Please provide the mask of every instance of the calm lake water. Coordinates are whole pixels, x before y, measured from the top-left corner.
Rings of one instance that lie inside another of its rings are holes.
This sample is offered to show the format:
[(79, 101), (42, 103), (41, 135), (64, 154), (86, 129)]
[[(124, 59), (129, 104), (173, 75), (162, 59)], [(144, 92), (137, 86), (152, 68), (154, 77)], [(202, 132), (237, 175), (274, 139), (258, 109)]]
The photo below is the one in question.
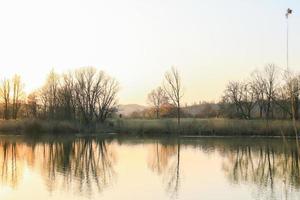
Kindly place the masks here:
[(32, 140), (20, 137), (0, 137), (0, 198), (7, 200), (63, 200), (70, 199), (74, 200), (93, 199), (126, 200), (139, 199), (143, 200), (176, 199), (188, 200), (193, 199), (235, 199), (239, 200), (256, 199), (300, 199), (300, 181), (299, 156), (293, 141), (283, 141), (279, 139), (251, 139), (213, 138), (169, 140), (165, 139), (121, 139), (79, 138), (49, 139)]

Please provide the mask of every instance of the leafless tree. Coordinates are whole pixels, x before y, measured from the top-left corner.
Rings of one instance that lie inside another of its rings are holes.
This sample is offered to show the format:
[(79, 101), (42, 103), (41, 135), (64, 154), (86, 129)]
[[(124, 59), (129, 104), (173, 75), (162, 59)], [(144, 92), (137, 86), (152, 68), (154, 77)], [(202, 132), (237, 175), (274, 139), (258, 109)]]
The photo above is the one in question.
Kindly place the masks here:
[(165, 73), (165, 77), (163, 85), (164, 90), (169, 99), (170, 99), (177, 110), (177, 119), (178, 125), (180, 125), (180, 121), (181, 115), (180, 116), (181, 108), (181, 102), (183, 95), (183, 91), (180, 74), (176, 68), (172, 67), (170, 71), (168, 71)]
[(236, 113), (240, 113), (241, 107), (241, 102), (240, 104), (242, 97), (240, 91), (239, 93), (240, 83), (237, 81), (230, 81), (226, 86), (226, 88), (224, 92), (223, 101), (224, 103), (233, 104), (234, 104), (236, 111)]
[(292, 115), (293, 127), (296, 139), (296, 141), (298, 149), (299, 150), (298, 131), (296, 124), (296, 121), (299, 117), (298, 112), (299, 114), (299, 102), (300, 84), (300, 77), (299, 75), (295, 75), (289, 71), (287, 71), (285, 77), (286, 75), (286, 81), (290, 102), (291, 111)]
[(64, 74), (63, 73), (61, 83), (58, 94), (59, 98), (59, 100), (60, 114), (62, 118), (70, 120), (74, 120), (76, 117), (76, 107), (75, 88), (75, 83), (74, 79), (73, 74), (72, 72), (69, 72)]
[(236, 109), (236, 113), (241, 117), (246, 119), (250, 119), (251, 117), (251, 112), (253, 109), (255, 105), (255, 94), (253, 88), (254, 88), (251, 82), (247, 82), (231, 81), (233, 82), (229, 82), (226, 88), (225, 93), (225, 97), (223, 98), (227, 99), (227, 102), (230, 103), (234, 104)]
[(255, 88), (253, 84), (253, 82), (245, 82), (244, 84), (243, 82), (242, 88), (240, 92), (241, 92), (242, 100), (242, 105), (245, 109), (246, 113), (246, 117), (247, 119), (251, 119), (251, 113), (256, 103), (255, 98)]
[(151, 91), (148, 95), (148, 101), (150, 105), (154, 108), (156, 114), (156, 118), (160, 118), (160, 114), (161, 106), (169, 101), (164, 90), (160, 87), (157, 88)]
[(275, 101), (277, 85), (277, 75), (278, 75), (276, 67), (274, 64), (267, 64), (264, 70), (264, 75), (265, 75), (264, 79), (265, 83), (266, 104), (266, 118), (269, 119), (271, 114), (273, 113), (273, 106)]
[(288, 118), (292, 119), (292, 115), (291, 102), (290, 96), (291, 94), (289, 90), (289, 85), (287, 84), (282, 84), (278, 89), (276, 95), (276, 104), (279, 108), (281, 112), (281, 117), (284, 118)]
[(58, 100), (58, 93), (60, 81), (59, 79), (60, 79), (59, 75), (53, 70), (52, 69), (50, 73), (48, 76), (45, 84), (42, 88), (40, 92), (40, 96), (42, 104), (43, 104), (44, 112), (49, 118), (54, 119), (55, 115), (58, 110), (59, 101)]
[[(267, 120), (273, 118), (289, 118), (295, 120), (299, 120), (299, 113), (300, 81), (300, 75), (289, 71), (283, 70), (282, 79), (279, 79), (279, 68), (273, 64), (267, 64), (261, 72), (257, 70), (252, 73), (250, 81), (243, 82), (235, 81), (229, 82), (225, 90), (225, 94), (222, 98), (221, 107), (224, 116), (237, 116), (244, 118), (251, 118), (251, 110), (258, 110), (260, 119), (264, 116)], [(231, 110), (234, 105), (236, 115)]]
[(252, 83), (253, 87), (252, 88), (255, 95), (255, 99), (257, 104), (259, 108), (259, 117), (262, 118), (263, 116), (263, 111), (265, 110), (266, 104), (265, 98), (266, 96), (265, 92), (266, 90), (266, 83), (263, 77), (261, 72), (257, 70), (252, 73)]
[(42, 104), (44, 117), (54, 119), (77, 120), (87, 125), (91, 125), (96, 121), (103, 122), (110, 114), (116, 110), (116, 104), (118, 88), (118, 82), (106, 74), (102, 71), (98, 71), (96, 68), (90, 67), (83, 67), (74, 71), (70, 71), (61, 75), (57, 74), (52, 70), (48, 77), (47, 81), (43, 88), (40, 90), (38, 101)]
[(5, 78), (6, 79), (3, 79), (1, 84), (0, 91), (0, 96), (3, 100), (4, 104), (4, 113), (3, 118), (7, 120), (9, 119), (9, 112), (10, 96), (10, 80)]
[(105, 119), (112, 113), (116, 111), (117, 103), (117, 94), (119, 90), (119, 85), (117, 81), (102, 72), (104, 77), (102, 80), (101, 87), (101, 93), (96, 98), (96, 105), (95, 114), (97, 121), (104, 122)]
[(34, 92), (30, 93), (27, 97), (27, 117), (29, 117), (36, 118), (38, 113), (38, 96), (37, 92)]
[(86, 68), (82, 68), (75, 71), (75, 88), (76, 100), (79, 111), (82, 119), (85, 124), (88, 124), (93, 121), (93, 119), (96, 107), (97, 98), (101, 93), (101, 84), (104, 78), (104, 73), (102, 72), (97, 73), (96, 69), (92, 67), (88, 67)]
[(12, 80), (13, 87), (12, 105), (12, 117), (13, 119), (17, 119), (18, 113), (20, 109), (21, 105), (21, 98), (24, 97), (24, 89), (23, 91), (24, 86), (22, 82), (21, 81), (21, 77), (18, 75), (14, 75), (13, 79)]
[(299, 102), (300, 84), (300, 76), (298, 75), (290, 75), (287, 79), (287, 88), (288, 90), (291, 107), (291, 111), (293, 118), (295, 118), (297, 121), (299, 118)]

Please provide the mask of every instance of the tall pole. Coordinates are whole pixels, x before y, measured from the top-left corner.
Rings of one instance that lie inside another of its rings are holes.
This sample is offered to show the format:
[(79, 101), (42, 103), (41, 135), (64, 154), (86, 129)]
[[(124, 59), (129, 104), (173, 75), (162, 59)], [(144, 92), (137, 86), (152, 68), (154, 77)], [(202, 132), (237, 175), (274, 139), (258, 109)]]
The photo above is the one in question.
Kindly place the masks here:
[[(294, 131), (295, 133), (296, 141), (298, 152), (300, 151), (298, 137), (298, 132), (296, 124), (296, 112), (298, 112), (298, 107), (295, 108), (295, 104), (298, 103), (294, 100), (299, 97), (297, 96), (295, 96), (294, 89), (294, 83), (293, 77), (289, 77), (291, 78), (291, 98), (291, 104), (292, 118)], [(287, 71), (288, 75), (290, 74), (289, 69), (289, 31), (288, 16), (292, 14), (292, 10), (289, 8), (288, 7), (286, 15), (287, 23), (287, 56)]]
[(293, 11), (289, 8), (288, 8), (285, 17), (286, 15), (286, 61), (287, 73), (289, 70), (289, 22), (288, 24), (289, 15), (291, 15)]
[(287, 14), (286, 21), (286, 63), (287, 71), (289, 71), (289, 25), (288, 20), (288, 16)]

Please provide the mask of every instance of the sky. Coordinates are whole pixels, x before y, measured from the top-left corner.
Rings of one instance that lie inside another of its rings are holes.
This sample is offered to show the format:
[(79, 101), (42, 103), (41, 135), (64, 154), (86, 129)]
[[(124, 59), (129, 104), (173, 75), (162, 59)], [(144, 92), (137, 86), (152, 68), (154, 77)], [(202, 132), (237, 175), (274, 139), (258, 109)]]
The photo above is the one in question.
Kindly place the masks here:
[(9, 77), (16, 73), (21, 74), (27, 93), (41, 86), (50, 70), (54, 69), (59, 73), (85, 66), (92, 66), (105, 71), (119, 81), (121, 88), (119, 95), (119, 103), (124, 104), (134, 103), (147, 105), (147, 94), (162, 83), (164, 73), (174, 65), (181, 74), (184, 87), (184, 102), (190, 103), (202, 101), (219, 101), (228, 80), (245, 80), (253, 70), (262, 68), (269, 63), (273, 63), (281, 67), (285, 67), (286, 59), (286, 22), (285, 13), (288, 7), (295, 11), (289, 19), (290, 61), (290, 67), (295, 70), (300, 69), (300, 9), (300, 1), (295, 0), (163, 0), (43, 0), (0, 0), (0, 78)]

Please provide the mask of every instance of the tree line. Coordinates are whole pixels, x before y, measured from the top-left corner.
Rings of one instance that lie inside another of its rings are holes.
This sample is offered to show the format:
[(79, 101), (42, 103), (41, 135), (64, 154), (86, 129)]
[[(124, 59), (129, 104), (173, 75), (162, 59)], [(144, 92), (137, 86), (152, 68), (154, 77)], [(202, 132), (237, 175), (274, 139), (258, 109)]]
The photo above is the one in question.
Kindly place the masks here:
[(250, 77), (244, 81), (230, 81), (226, 86), (220, 105), (221, 112), (224, 117), (232, 117), (246, 119), (257, 118), (272, 119), (276, 118), (283, 119), (299, 119), (299, 93), (300, 75), (287, 70), (282, 69), (273, 64), (268, 64), (261, 70), (256, 70), (252, 72)]
[(26, 96), (24, 92), (24, 85), (19, 75), (15, 75), (12, 79), (2, 79), (0, 90), (1, 114), (5, 120), (11, 119), (24, 118), (55, 119), (72, 120), (77, 121), (83, 124), (89, 124), (93, 122), (102, 122), (116, 111), (117, 107), (117, 94), (119, 90), (119, 85), (117, 81), (104, 72), (93, 67), (84, 67), (75, 70), (60, 74), (57, 73), (53, 70), (50, 72), (43, 86), (39, 89)]
[[(147, 118), (176, 117), (179, 125), (181, 117), (217, 117), (250, 119), (254, 118), (269, 119), (299, 119), (299, 109), (300, 75), (287, 70), (282, 69), (273, 64), (268, 64), (261, 70), (256, 70), (251, 73), (250, 77), (243, 81), (229, 81), (225, 88), (224, 93), (218, 103), (208, 103), (182, 107), (182, 100), (184, 93), (180, 74), (178, 70), (173, 67), (164, 74), (162, 85), (150, 91), (147, 97), (150, 108), (142, 114), (138, 112), (138, 116), (142, 116)], [(103, 71), (97, 69), (92, 67), (84, 67), (75, 70), (60, 74), (56, 73), (54, 70), (50, 71), (44, 85), (39, 89), (25, 96), (24, 85), (19, 75), (14, 75), (11, 79), (3, 78), (0, 84), (0, 114), (5, 121), (9, 119), (26, 118), (53, 119), (78, 121), (83, 124), (88, 124), (94, 122), (103, 122), (117, 111), (117, 94), (119, 90), (119, 86), (118, 82)], [(193, 113), (196, 109), (201, 110), (202, 113)]]
[(151, 108), (144, 111), (143, 116), (153, 118), (170, 117), (177, 117), (180, 124), (180, 117), (216, 117), (231, 118), (250, 119), (254, 118), (265, 119), (299, 119), (299, 104), (300, 82), (300, 75), (289, 70), (282, 69), (274, 64), (267, 64), (263, 69), (253, 71), (247, 79), (243, 81), (229, 81), (226, 85), (220, 101), (216, 103), (194, 104), (194, 105), (182, 107), (182, 99), (183, 93), (180, 75), (177, 70), (173, 68), (165, 74), (163, 85), (152, 90), (148, 95), (148, 101)]

